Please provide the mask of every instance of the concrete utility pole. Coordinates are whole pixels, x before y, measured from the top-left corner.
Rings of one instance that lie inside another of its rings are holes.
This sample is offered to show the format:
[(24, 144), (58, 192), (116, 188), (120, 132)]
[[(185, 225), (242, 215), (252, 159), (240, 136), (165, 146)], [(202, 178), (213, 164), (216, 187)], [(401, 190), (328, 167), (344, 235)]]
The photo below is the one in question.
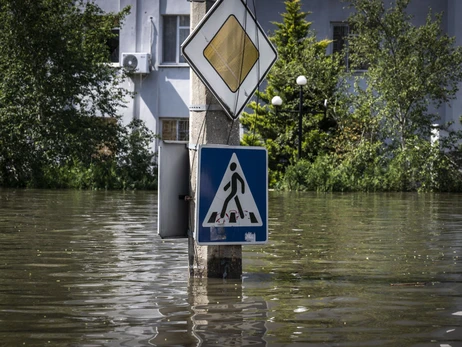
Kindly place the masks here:
[[(189, 220), (190, 234), (188, 238), (188, 248), (190, 277), (226, 278), (231, 279), (241, 278), (242, 272), (242, 246), (200, 246), (195, 242), (194, 237), (197, 196), (196, 186), (197, 180), (198, 153), (197, 148), (190, 150), (190, 170), (191, 174), (190, 189), (190, 196), (194, 197), (190, 202), (190, 215)], [(232, 121), (212, 94), (191, 69), (191, 107), (199, 111), (190, 111), (190, 132), (189, 141), (192, 146), (203, 144), (216, 144), (239, 145), (239, 120)], [(208, 0), (199, 2), (192, 0), (191, 5), (191, 29), (193, 30), (211, 7), (215, 1)]]

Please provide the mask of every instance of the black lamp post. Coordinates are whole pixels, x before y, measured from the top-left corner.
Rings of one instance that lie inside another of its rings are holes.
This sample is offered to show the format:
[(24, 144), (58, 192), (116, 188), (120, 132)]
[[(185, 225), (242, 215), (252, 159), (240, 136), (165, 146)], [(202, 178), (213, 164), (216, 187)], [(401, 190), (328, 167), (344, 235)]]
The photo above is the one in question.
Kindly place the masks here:
[(299, 129), (298, 128), (299, 132), (298, 157), (300, 161), (301, 158), (302, 148), (302, 126), (303, 106), (303, 86), (306, 85), (307, 81), (306, 77), (302, 75), (297, 77), (296, 82), (300, 87), (299, 92), (299, 125), (298, 123)]
[[(300, 86), (299, 97), (299, 111), (289, 110), (284, 110), (284, 112), (290, 112), (294, 113), (298, 112), (299, 115), (298, 120), (298, 136), (299, 140), (298, 145), (298, 158), (301, 159), (302, 151), (302, 128), (303, 106), (303, 86), (307, 85), (307, 80), (305, 76), (302, 75), (297, 77), (296, 83)], [(282, 98), (279, 96), (274, 96), (271, 101), (272, 105), (276, 107), (276, 113), (279, 106), (281, 106), (283, 102)], [(327, 106), (327, 98), (324, 102), (324, 108), (328, 107)]]

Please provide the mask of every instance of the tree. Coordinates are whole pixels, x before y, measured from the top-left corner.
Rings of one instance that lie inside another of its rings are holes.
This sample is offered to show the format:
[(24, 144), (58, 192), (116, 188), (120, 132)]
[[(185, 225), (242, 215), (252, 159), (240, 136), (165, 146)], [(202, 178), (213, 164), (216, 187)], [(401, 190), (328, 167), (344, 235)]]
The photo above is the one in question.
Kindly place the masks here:
[(116, 153), (119, 145), (119, 135), (123, 130), (118, 122), (117, 109), (123, 106), (124, 98), (129, 94), (119, 86), (124, 76), (121, 70), (110, 67), (107, 42), (113, 35), (110, 30), (122, 21), (129, 9), (125, 9), (118, 14), (106, 14), (95, 4), (81, 0), (0, 0), (0, 185), (9, 186), (40, 185), (50, 169), (78, 163), (87, 167), (98, 160), (98, 155), (103, 149), (108, 153)]
[(349, 18), (349, 22), (354, 29), (354, 35), (350, 37), (351, 56), (353, 64), (359, 65), (367, 63), (370, 67), (361, 77), (367, 86), (363, 89), (358, 82), (355, 92), (358, 96), (357, 101), (364, 105), (369, 105), (369, 116), (376, 119), (375, 123), (380, 125), (381, 139), (389, 141), (391, 148), (399, 148), (403, 151), (420, 140), (428, 141), (434, 124), (441, 123), (441, 118), (437, 111), (439, 107), (447, 103), (455, 97), (459, 83), (462, 79), (462, 47), (454, 47), (454, 39), (442, 32), (441, 14), (434, 15), (430, 10), (423, 26), (412, 25), (412, 16), (406, 13), (410, 0), (397, 0), (387, 9), (382, 0), (348, 0), (355, 9), (354, 14)]
[(256, 93), (258, 99), (249, 105), (253, 113), (244, 113), (241, 118), (241, 124), (248, 130), (243, 139), (243, 144), (250, 145), (264, 145), (269, 151), (270, 185), (280, 180), (286, 167), (297, 159), (298, 137), (298, 114), (291, 112), (276, 112), (270, 104), (271, 100), (275, 95), (279, 95), (284, 101), (283, 109), (297, 111), (299, 102), (299, 88), (295, 82), (298, 75), (306, 75), (308, 83), (303, 90), (304, 108), (302, 149), (303, 157), (312, 160), (320, 153), (327, 150), (329, 143), (328, 139), (335, 132), (336, 124), (331, 110), (326, 115), (322, 107), (325, 98), (332, 104), (339, 85), (339, 74), (343, 71), (338, 54), (326, 55), (326, 49), (330, 42), (327, 40), (317, 41), (314, 33), (310, 28), (312, 24), (305, 19), (310, 13), (301, 11), (301, 0), (296, 0), (285, 0), (286, 12), (282, 14), (283, 23), (273, 23), (278, 27), (270, 39), (276, 47), (278, 52), (278, 59), (267, 77), (267, 86), (264, 91)]
[[(433, 191), (460, 191), (462, 187), (461, 161), (462, 153), (457, 146), (462, 134), (443, 122), (438, 112), (439, 108), (454, 98), (462, 78), (462, 47), (454, 47), (454, 40), (441, 31), (441, 15), (429, 12), (424, 25), (416, 26), (412, 24), (412, 18), (406, 10), (411, 0), (395, 0), (387, 8), (381, 0), (347, 0), (355, 10), (349, 19), (350, 33), (347, 47), (351, 70), (350, 81), (352, 90), (344, 95), (336, 111), (330, 113), (334, 118), (336, 127), (335, 136), (329, 138), (327, 151), (317, 152), (314, 160), (298, 162), (287, 169), (282, 185), (291, 189), (308, 190), (322, 190), (405, 191), (410, 190)], [(449, 134), (437, 144), (432, 144), (429, 137), (435, 128), (448, 130)]]
[[(444, 105), (455, 98), (462, 78), (462, 47), (455, 47), (453, 38), (442, 32), (442, 14), (433, 14), (430, 9), (424, 25), (418, 26), (413, 25), (412, 16), (406, 11), (411, 0), (397, 0), (387, 7), (382, 0), (349, 0), (355, 11), (348, 20), (355, 33), (349, 37), (353, 67), (368, 65), (368, 70), (356, 80), (352, 97), (353, 112), (351, 117), (361, 120), (364, 127), (361, 133), (367, 135), (362, 143), (363, 148), (374, 148), (376, 161), (382, 163), (384, 174), (380, 189), (385, 190), (460, 190), (460, 166), (454, 159), (457, 142), (460, 137), (460, 131), (452, 128), (450, 123), (444, 124), (438, 111)], [(436, 147), (430, 143), (430, 137), (433, 129), (445, 129), (450, 133)]]

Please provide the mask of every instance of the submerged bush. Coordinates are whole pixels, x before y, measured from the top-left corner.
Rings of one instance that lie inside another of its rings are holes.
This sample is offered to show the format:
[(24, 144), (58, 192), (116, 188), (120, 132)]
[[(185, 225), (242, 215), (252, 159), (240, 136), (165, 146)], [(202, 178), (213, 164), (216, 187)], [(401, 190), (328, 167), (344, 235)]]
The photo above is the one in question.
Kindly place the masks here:
[(114, 122), (105, 123), (97, 120), (93, 125), (93, 131), (98, 133), (98, 127), (112, 127), (113, 135), (102, 142), (79, 153), (75, 152), (64, 160), (44, 161), (35, 169), (31, 179), (23, 182), (23, 186), (39, 188), (63, 188), (86, 189), (157, 189), (157, 168), (155, 162), (155, 154), (150, 148), (155, 135), (139, 120), (135, 120), (125, 128)]
[(387, 151), (379, 144), (364, 144), (341, 156), (336, 154), (328, 154), (319, 156), (312, 162), (301, 160), (287, 168), (281, 189), (304, 191), (406, 191), (439, 192), (462, 191), (462, 175), (460, 161), (462, 155), (460, 151), (447, 152), (428, 142), (423, 141), (416, 145), (403, 149), (399, 148), (392, 151)]

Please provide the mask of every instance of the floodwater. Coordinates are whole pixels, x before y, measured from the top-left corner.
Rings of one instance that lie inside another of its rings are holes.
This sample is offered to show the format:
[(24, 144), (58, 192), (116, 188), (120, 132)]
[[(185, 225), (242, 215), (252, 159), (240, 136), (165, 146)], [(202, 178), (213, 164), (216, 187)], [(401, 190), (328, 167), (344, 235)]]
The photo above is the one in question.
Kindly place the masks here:
[(243, 246), (243, 281), (188, 279), (187, 244), (185, 239), (163, 240), (157, 236), (157, 195), (152, 192), (103, 192), (0, 189), (0, 346), (308, 346), (424, 346), (453, 347), (462, 346), (462, 195), (269, 193), (270, 241), (266, 246)]

